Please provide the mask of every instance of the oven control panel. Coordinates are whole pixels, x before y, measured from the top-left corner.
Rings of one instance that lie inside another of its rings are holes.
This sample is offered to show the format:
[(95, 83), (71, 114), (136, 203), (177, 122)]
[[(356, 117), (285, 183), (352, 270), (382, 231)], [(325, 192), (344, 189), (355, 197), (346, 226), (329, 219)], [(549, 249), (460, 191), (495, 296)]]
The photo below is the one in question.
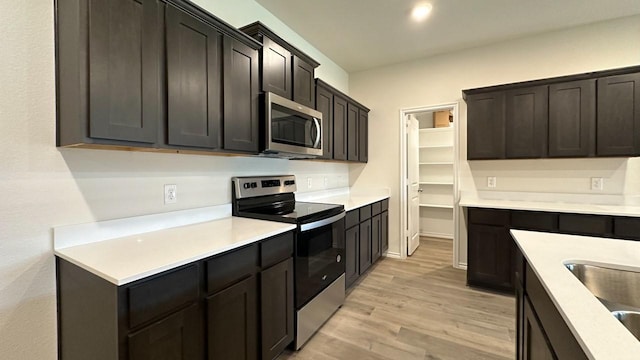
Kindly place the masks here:
[(243, 198), (295, 192), (297, 189), (294, 175), (284, 175), (280, 176), (243, 177), (232, 177), (232, 185), (234, 189), (236, 198)]

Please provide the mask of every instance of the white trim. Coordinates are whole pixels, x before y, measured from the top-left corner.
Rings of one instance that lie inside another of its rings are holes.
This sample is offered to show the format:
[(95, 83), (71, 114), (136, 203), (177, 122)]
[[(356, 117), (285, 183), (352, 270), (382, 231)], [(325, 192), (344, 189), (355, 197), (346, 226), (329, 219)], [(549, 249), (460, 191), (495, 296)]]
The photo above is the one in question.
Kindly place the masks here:
[(453, 205), (436, 204), (428, 203), (420, 203), (419, 205), (420, 207), (431, 208), (449, 209), (453, 209)]
[(453, 117), (453, 126), (449, 127), (425, 129), (420, 129), (420, 131), (436, 132), (443, 131), (454, 131), (454, 142), (453, 146), (454, 150), (453, 175), (453, 209), (454, 223), (453, 246), (453, 266), (457, 268), (466, 268), (466, 264), (462, 265), (459, 261), (459, 211), (458, 169), (459, 155), (459, 138), (460, 134), (459, 123), (459, 102), (453, 102), (437, 105), (406, 108), (401, 108), (399, 112), (400, 118), (400, 162), (401, 166), (400, 177), (400, 213), (401, 217), (400, 242), (400, 249), (399, 258), (406, 258), (407, 254), (407, 237), (408, 239), (407, 226), (408, 218), (406, 201), (407, 191), (406, 171), (407, 167), (406, 161), (407, 157), (406, 144), (406, 118), (408, 115), (422, 112), (430, 112), (445, 109), (451, 109)]
[(447, 239), (452, 239), (454, 238), (453, 234), (444, 233), (426, 232), (420, 232), (419, 234), (420, 236), (429, 237), (433, 237)]

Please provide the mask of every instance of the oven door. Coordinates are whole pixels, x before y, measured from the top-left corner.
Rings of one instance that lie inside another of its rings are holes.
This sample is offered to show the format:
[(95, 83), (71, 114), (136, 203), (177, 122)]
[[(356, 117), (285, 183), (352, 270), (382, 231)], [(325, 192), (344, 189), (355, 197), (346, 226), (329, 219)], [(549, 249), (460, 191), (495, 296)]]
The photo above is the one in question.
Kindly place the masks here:
[(322, 114), (315, 110), (301, 105), (290, 100), (271, 93), (265, 93), (267, 125), (267, 142), (265, 152), (309, 155), (318, 156), (322, 156)]
[(345, 250), (345, 235), (344, 212), (330, 218), (317, 221), (307, 224), (301, 224), (297, 235), (295, 261), (296, 305), (298, 310), (345, 272), (344, 258)]

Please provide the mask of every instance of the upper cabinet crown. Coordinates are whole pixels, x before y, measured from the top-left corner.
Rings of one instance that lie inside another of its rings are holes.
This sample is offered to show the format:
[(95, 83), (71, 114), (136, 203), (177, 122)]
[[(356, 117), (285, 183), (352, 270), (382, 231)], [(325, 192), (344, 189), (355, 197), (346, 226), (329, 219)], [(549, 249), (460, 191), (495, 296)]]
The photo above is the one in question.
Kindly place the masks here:
[(463, 90), (463, 96), (467, 103), (467, 133), (468, 151), (467, 156), (468, 160), (564, 157), (640, 156), (640, 66), (626, 68), (475, 89)]
[(261, 62), (261, 90), (267, 92), (271, 92), (311, 108), (315, 108), (315, 69), (319, 66), (318, 62), (290, 44), (259, 21), (240, 28), (243, 32), (261, 42), (263, 46), (260, 52)]
[(256, 154), (259, 149), (259, 129), (258, 104), (259, 88), (258, 67), (260, 43), (188, 1), (180, 0), (58, 0), (56, 16), (57, 124), (57, 146), (128, 148), (152, 148), (163, 151), (199, 150)]

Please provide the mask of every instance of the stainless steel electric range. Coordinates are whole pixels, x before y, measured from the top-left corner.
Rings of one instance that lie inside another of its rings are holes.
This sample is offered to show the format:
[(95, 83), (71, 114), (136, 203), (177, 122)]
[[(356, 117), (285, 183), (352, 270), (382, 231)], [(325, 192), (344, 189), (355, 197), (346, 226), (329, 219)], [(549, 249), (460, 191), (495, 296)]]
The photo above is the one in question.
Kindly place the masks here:
[(345, 226), (344, 222), (345, 212), (343, 205), (302, 202), (295, 201), (296, 181), (293, 175), (283, 176), (237, 177), (232, 178), (232, 215), (237, 216), (297, 224), (294, 251), (294, 277), (296, 317), (295, 346), (296, 351), (321, 327), (344, 302), (345, 294), (345, 270), (344, 261), (345, 245), (344, 234)]

